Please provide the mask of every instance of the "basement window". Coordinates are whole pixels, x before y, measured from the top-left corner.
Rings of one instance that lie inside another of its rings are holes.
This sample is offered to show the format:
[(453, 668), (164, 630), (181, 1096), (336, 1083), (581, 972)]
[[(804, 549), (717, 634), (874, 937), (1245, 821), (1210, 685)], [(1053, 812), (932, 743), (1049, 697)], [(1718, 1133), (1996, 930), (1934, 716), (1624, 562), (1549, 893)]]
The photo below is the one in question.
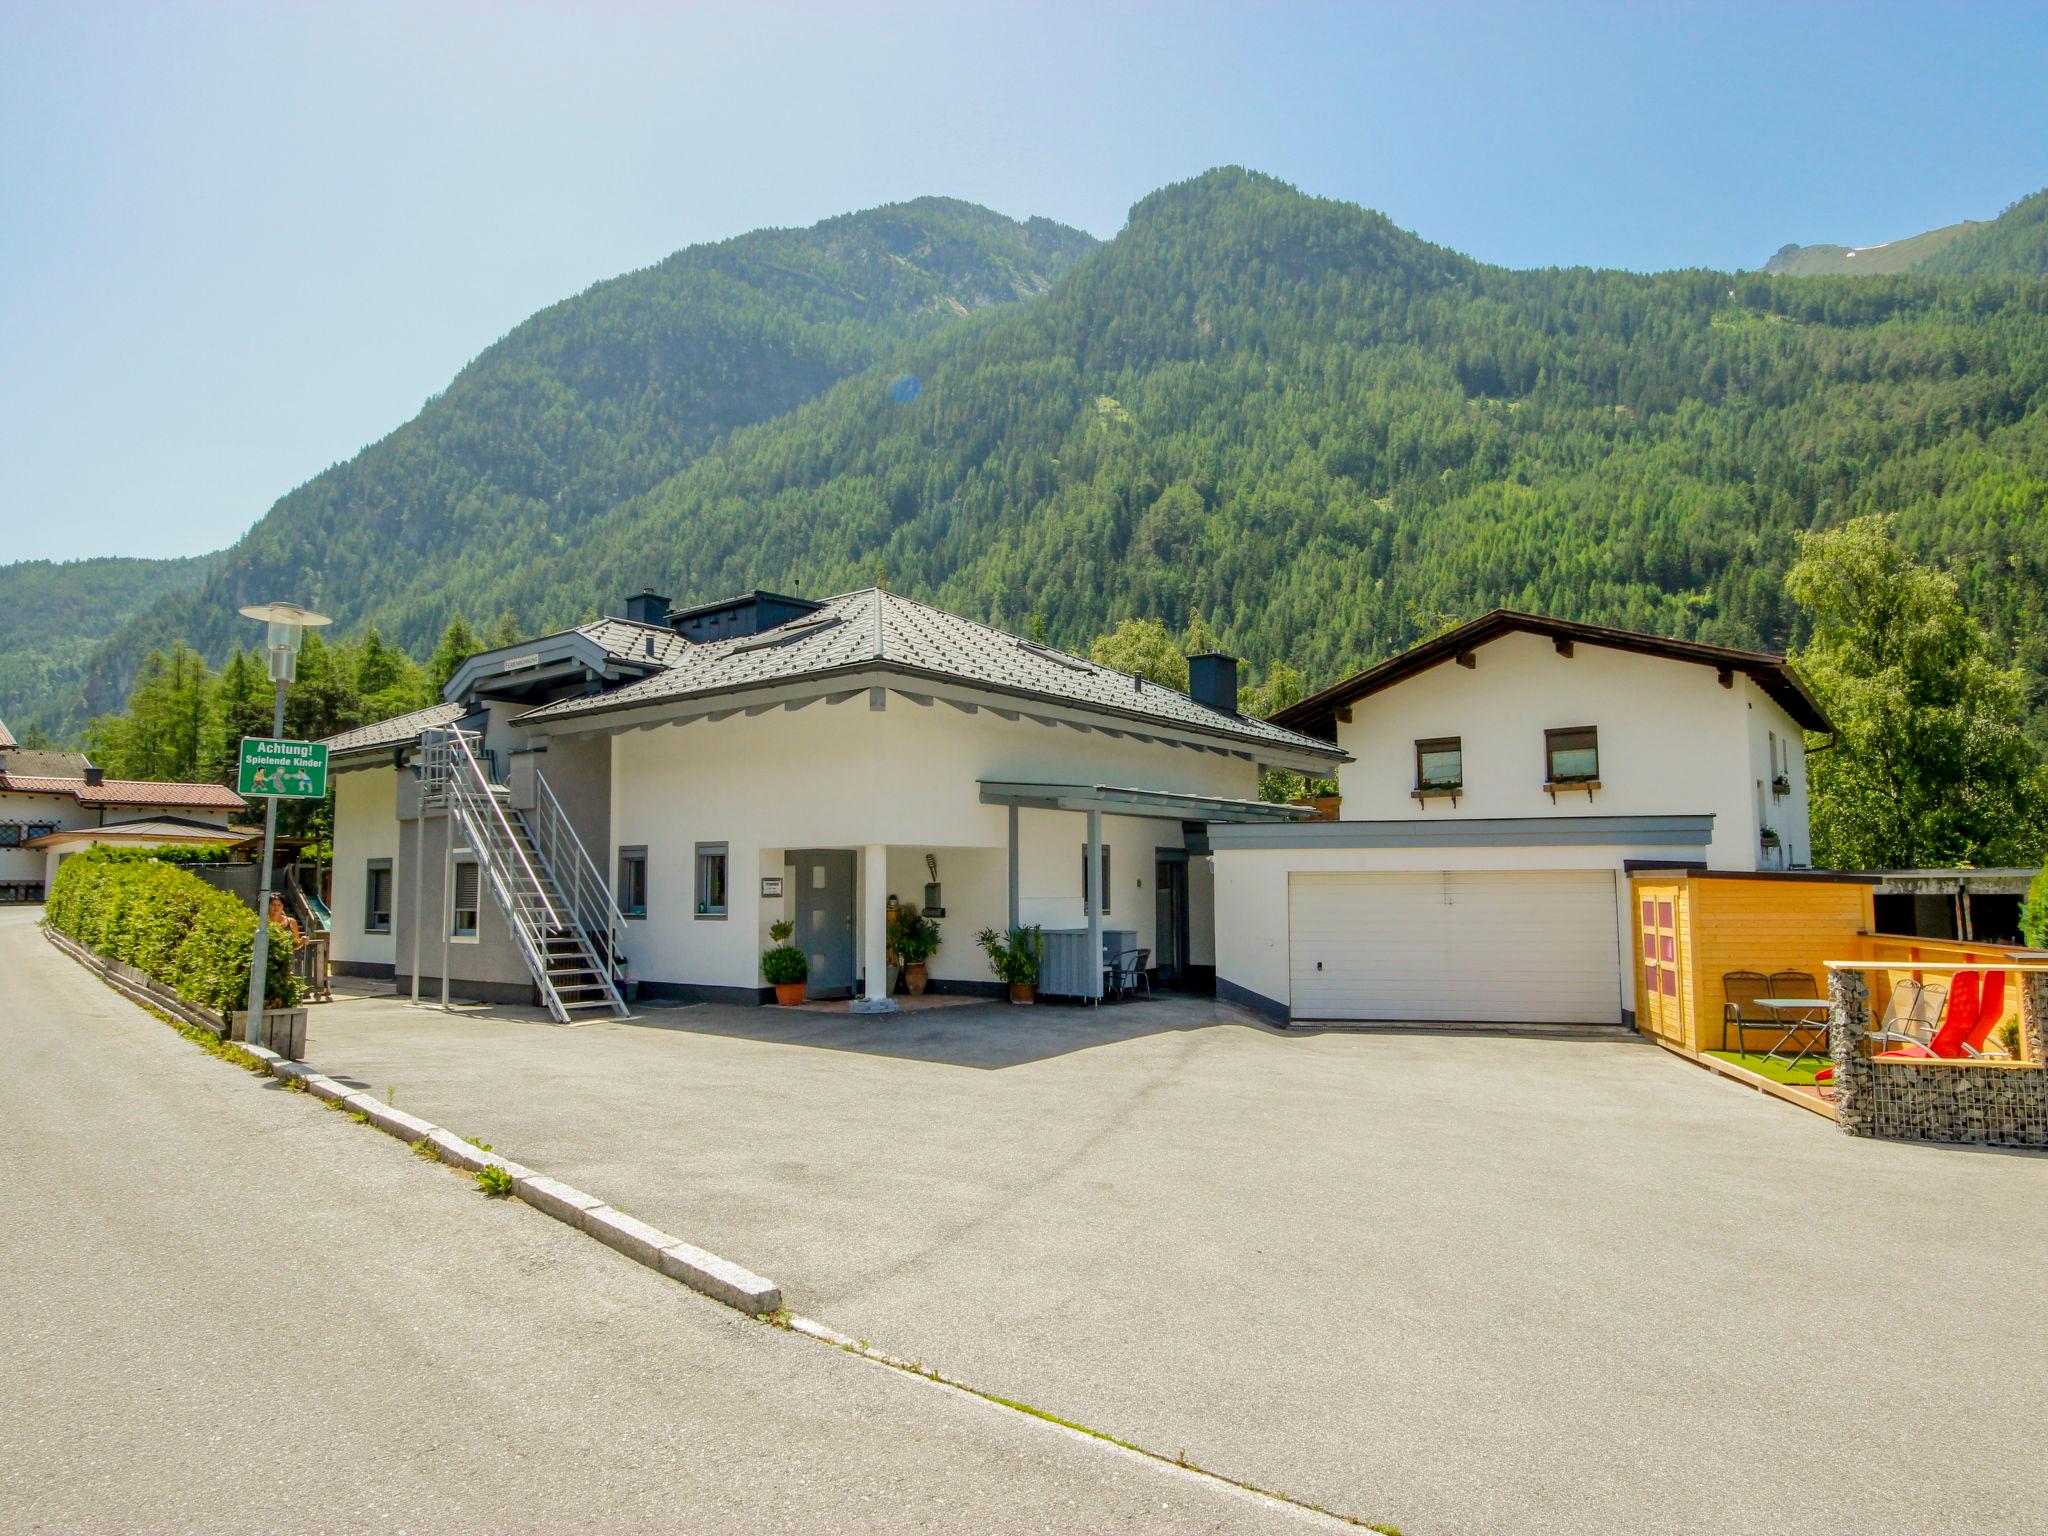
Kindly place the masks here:
[(723, 919), (728, 915), (728, 844), (722, 843), (697, 843), (695, 853), (695, 914), (698, 918)]
[(619, 848), (616, 899), (622, 915), (630, 919), (644, 919), (647, 914), (647, 850), (645, 845)]

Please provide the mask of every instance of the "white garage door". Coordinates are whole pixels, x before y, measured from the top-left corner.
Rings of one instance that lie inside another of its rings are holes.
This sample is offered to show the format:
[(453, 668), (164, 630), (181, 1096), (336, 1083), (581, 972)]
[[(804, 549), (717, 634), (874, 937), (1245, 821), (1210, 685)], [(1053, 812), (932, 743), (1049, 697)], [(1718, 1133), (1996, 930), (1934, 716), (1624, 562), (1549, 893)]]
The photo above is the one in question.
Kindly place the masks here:
[(1291, 1011), (1296, 1019), (1614, 1024), (1621, 1020), (1615, 877), (1599, 870), (1510, 872), (1293, 874), (1289, 879)]

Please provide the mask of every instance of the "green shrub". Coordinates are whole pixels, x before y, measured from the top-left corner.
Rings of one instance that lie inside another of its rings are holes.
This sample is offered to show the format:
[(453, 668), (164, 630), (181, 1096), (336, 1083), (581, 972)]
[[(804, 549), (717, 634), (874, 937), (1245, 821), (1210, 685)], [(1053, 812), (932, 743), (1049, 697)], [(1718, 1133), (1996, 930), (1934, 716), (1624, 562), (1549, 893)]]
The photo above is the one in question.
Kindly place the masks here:
[(2022, 907), (2020, 920), (2023, 940), (2030, 949), (2048, 948), (2048, 862), (2044, 864), (2031, 881)]
[(776, 944), (764, 952), (761, 961), (764, 978), (772, 985), (787, 985), (804, 982), (808, 975), (808, 961), (803, 951), (788, 942), (793, 932), (793, 924), (787, 921), (777, 921), (771, 925), (770, 933)]
[(940, 944), (941, 934), (938, 922), (922, 914), (915, 906), (899, 906), (889, 921), (889, 945), (906, 965), (927, 963)]
[[(62, 862), (46, 903), (46, 919), (51, 926), (107, 958), (132, 965), (197, 1006), (225, 1015), (245, 1006), (256, 915), (233, 896), (216, 889), (184, 869), (133, 850), (89, 849)], [(298, 1000), (298, 981), (292, 974), (290, 941), (273, 934), (266, 970), (266, 1006), (287, 1008)]]
[(985, 928), (976, 939), (988, 957), (992, 971), (998, 979), (1011, 984), (1035, 984), (1039, 975), (1043, 949), (1041, 928), (1034, 925), (1010, 929), (1005, 935)]

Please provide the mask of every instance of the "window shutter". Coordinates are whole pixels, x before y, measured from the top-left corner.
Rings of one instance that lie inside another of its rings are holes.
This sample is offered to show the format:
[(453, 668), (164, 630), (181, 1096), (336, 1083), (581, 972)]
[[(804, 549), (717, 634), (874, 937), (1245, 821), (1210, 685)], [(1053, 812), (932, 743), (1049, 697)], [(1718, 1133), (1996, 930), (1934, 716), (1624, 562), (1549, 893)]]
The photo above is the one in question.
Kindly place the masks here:
[(473, 862), (460, 862), (455, 867), (454, 906), (459, 911), (473, 911), (478, 907), (479, 884), (479, 866)]

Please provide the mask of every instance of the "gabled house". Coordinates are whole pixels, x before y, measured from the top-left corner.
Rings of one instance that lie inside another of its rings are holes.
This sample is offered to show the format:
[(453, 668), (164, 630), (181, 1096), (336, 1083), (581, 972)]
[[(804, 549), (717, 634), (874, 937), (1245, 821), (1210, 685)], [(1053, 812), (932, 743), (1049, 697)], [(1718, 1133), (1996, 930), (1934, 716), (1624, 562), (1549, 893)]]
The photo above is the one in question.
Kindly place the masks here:
[(814, 600), (758, 591), (676, 612), (652, 591), (629, 600), (627, 614), (473, 657), (450, 681), (441, 705), (329, 740), (335, 787), (334, 968), (467, 997), (541, 999), (559, 1015), (619, 1004), (620, 982), (643, 997), (759, 1001), (770, 924), (788, 920), (811, 963), (811, 994), (889, 1008), (885, 924), (894, 901), (941, 913), (943, 943), (929, 966), (934, 989), (997, 994), (974, 934), (1031, 923), (1048, 930), (1049, 962), (1079, 996), (1100, 992), (1102, 954), (1141, 949), (1161, 979), (1202, 983), (1211, 974), (1214, 938), (1204, 839), (1220, 825), (1289, 822), (1310, 813), (1258, 801), (1262, 765), (1325, 776), (1345, 757), (1339, 746), (1238, 713), (1234, 662), (1203, 658), (1190, 696), (876, 588)]
[(1783, 657), (1497, 610), (1306, 698), (1274, 722), (1340, 748), (1340, 821), (1214, 830), (1219, 992), (1275, 1018), (1616, 1024), (1632, 1015), (1633, 949), (1646, 939), (1629, 907), (1626, 871), (1646, 867), (1788, 873), (1810, 863), (1805, 760), (1808, 736), (1831, 730), (1825, 714)]
[(135, 846), (160, 846), (167, 842), (197, 843), (238, 840), (241, 834), (228, 831), (234, 817), (247, 808), (239, 795), (221, 785), (109, 779), (81, 753), (19, 749), (1, 724), (6, 746), (0, 748), (0, 902), (41, 902), (62, 858), (94, 843), (107, 842)]

